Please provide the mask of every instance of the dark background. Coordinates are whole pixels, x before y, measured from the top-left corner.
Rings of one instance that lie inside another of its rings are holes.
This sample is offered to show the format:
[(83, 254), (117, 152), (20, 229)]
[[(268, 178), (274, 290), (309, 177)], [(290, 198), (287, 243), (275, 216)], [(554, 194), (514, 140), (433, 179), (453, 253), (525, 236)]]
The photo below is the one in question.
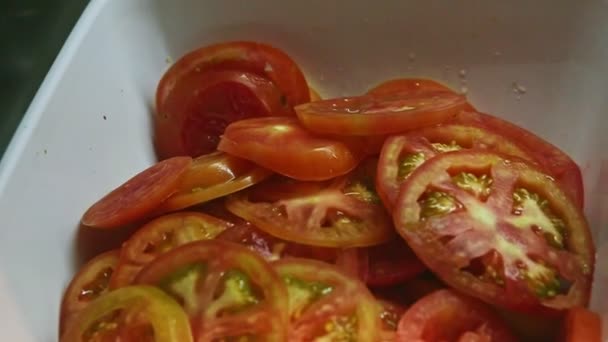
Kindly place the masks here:
[(89, 1), (85, 0), (0, 0), (0, 157), (2, 156), (19, 122), (70, 32)]

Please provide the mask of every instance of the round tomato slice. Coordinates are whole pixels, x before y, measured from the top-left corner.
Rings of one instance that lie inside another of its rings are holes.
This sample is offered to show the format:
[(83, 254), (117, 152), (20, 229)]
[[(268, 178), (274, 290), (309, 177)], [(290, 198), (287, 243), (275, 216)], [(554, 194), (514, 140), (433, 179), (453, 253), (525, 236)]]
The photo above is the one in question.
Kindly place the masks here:
[(454, 288), (493, 304), (516, 310), (551, 311), (587, 304), (594, 266), (594, 246), (583, 214), (553, 179), (524, 161), (484, 151), (457, 151), (442, 154), (427, 161), (409, 176), (403, 185), (395, 206), (394, 219), (396, 228), (424, 263), (443, 280)]
[(518, 144), (530, 154), (538, 164), (558, 181), (568, 195), (572, 198), (579, 208), (584, 208), (584, 189), (581, 171), (577, 164), (564, 152), (555, 146), (531, 132), (521, 127), (500, 118), (491, 115), (473, 111), (463, 111), (453, 118), (454, 122), (467, 125), (476, 125), (493, 131), (504, 136)]
[(516, 339), (494, 311), (484, 303), (473, 298), (467, 297), (450, 290), (439, 290), (424, 297), (411, 306), (404, 314), (398, 324), (397, 341), (401, 342), (420, 341), (428, 342), (459, 341), (486, 341), (499, 342), (516, 341)]
[(392, 136), (386, 140), (381, 151), (378, 167), (377, 189), (384, 203), (387, 208), (392, 208), (397, 198), (401, 184), (415, 169), (429, 159), (438, 154), (463, 149), (486, 149), (532, 161), (532, 156), (517, 145), (501, 135), (479, 127), (451, 124), (429, 127), (406, 135)]
[(343, 341), (376, 342), (380, 336), (379, 306), (371, 294), (361, 282), (344, 274), (334, 267), (325, 263), (306, 259), (286, 258), (273, 263), (274, 268), (282, 278), (287, 287), (289, 298), (289, 315), (290, 319), (288, 340), (292, 342), (305, 341)]
[(367, 255), (368, 261), (368, 268), (365, 279), (365, 283), (370, 286), (387, 286), (406, 281), (413, 278), (426, 270), (426, 266), (422, 263), (406, 243), (402, 239), (396, 238), (389, 242), (375, 246), (365, 248), (362, 252)]
[(250, 160), (263, 167), (292, 178), (307, 181), (317, 181), (330, 179), (347, 173), (356, 167), (362, 156), (352, 146), (340, 140), (316, 136), (301, 126), (295, 118), (278, 117), (242, 120), (229, 125), (221, 139), (218, 149), (241, 158)]
[(182, 176), (193, 162), (191, 157), (175, 157), (160, 162), (141, 172), (105, 196), (86, 211), (81, 220), (82, 225), (100, 228), (114, 228), (133, 223), (150, 215), (164, 201), (175, 192)]
[(566, 342), (598, 342), (602, 341), (602, 321), (599, 315), (582, 307), (578, 307), (568, 310), (566, 315), (563, 327), (564, 332), (565, 330), (563, 341)]
[(282, 92), (284, 106), (287, 110), (296, 105), (308, 102), (310, 98), (308, 86), (304, 76), (298, 66), (285, 52), (266, 44), (255, 42), (239, 41), (209, 45), (190, 52), (182, 57), (165, 73), (158, 86), (156, 96), (157, 108), (161, 108), (167, 99), (173, 92), (182, 79), (192, 74), (210, 70), (232, 70), (248, 72), (264, 77), (272, 81)]
[(454, 116), (465, 107), (466, 102), (464, 97), (448, 92), (437, 92), (416, 94), (398, 93), (375, 95), (366, 95), (325, 100), (307, 103), (295, 107), (296, 113), (303, 125), (314, 132), (326, 134), (364, 136), (400, 133), (440, 123)]
[(81, 311), (88, 306), (91, 301), (108, 292), (110, 278), (114, 273), (119, 261), (119, 250), (113, 250), (99, 255), (91, 260), (81, 268), (71, 281), (66, 290), (63, 297), (61, 307), (60, 332), (64, 330), (67, 321), (74, 315)]
[(239, 245), (219, 240), (209, 240), (189, 243), (159, 256), (139, 273), (135, 283), (157, 285), (179, 301), (189, 316), (196, 341), (216, 341), (224, 339), (250, 339), (269, 342), (286, 340), (288, 318), (286, 309), (288, 305), (286, 289), (281, 280), (269, 264), (255, 253)]
[(225, 230), (235, 226), (231, 223), (199, 212), (181, 212), (163, 216), (151, 221), (142, 227), (122, 245), (120, 262), (110, 281), (110, 288), (116, 288), (132, 284), (135, 278), (141, 269), (160, 255), (187, 243), (195, 241), (212, 239)]
[(382, 95), (398, 93), (408, 93), (412, 94), (434, 92), (454, 92), (450, 88), (432, 80), (427, 79), (405, 78), (395, 79), (386, 81), (376, 86), (368, 91), (367, 94), (378, 95)]
[(245, 72), (228, 70), (217, 71), (195, 72), (181, 78), (164, 101), (159, 103), (155, 117), (155, 143), (157, 151), (161, 158), (183, 155), (188, 155), (193, 157), (212, 152), (216, 149), (220, 136), (229, 123), (247, 118), (261, 116), (280, 115), (282, 110), (280, 90), (269, 80), (257, 75)]
[(182, 178), (178, 186), (178, 190), (162, 204), (159, 210), (163, 212), (174, 211), (186, 208), (212, 200), (246, 188), (267, 178), (273, 174), (273, 173), (250, 162), (221, 152), (215, 152), (195, 159), (192, 165)]
[(131, 286), (112, 291), (103, 295), (96, 299), (71, 321), (60, 341), (64, 342), (83, 341), (153, 341), (158, 342), (193, 341), (193, 338), (187, 316), (181, 307), (175, 301), (160, 290), (149, 286)]
[(300, 182), (287, 179), (276, 179), (257, 185), (249, 190), (231, 195), (226, 202), (227, 209), (268, 233), (281, 239), (307, 245), (344, 248), (376, 245), (392, 238), (394, 233), (392, 224), (374, 189), (373, 182), (377, 160), (370, 159), (346, 177), (342, 177), (331, 182)]

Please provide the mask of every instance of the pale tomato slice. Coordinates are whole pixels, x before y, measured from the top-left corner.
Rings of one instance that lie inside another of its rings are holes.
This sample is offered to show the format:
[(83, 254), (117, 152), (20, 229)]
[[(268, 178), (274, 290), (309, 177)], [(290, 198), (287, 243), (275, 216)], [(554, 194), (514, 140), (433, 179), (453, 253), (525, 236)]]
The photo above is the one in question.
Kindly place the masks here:
[(112, 191), (90, 207), (81, 218), (82, 225), (100, 228), (114, 228), (136, 222), (150, 215), (168, 198), (176, 191), (180, 180), (192, 163), (192, 157), (174, 157), (160, 162), (139, 173), (125, 183)]

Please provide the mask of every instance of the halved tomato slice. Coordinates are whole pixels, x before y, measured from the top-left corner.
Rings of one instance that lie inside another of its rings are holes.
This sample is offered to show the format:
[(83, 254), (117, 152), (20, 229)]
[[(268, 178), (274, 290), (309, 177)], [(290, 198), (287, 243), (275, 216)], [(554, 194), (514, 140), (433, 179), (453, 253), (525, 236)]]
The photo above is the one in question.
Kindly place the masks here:
[(129, 286), (104, 294), (90, 303), (81, 313), (75, 316), (59, 340), (63, 342), (86, 341), (127, 341), (158, 342), (193, 341), (193, 338), (187, 316), (178, 303), (157, 288), (146, 286)]
[(584, 189), (581, 171), (578, 165), (564, 152), (552, 144), (531, 132), (523, 128), (498, 117), (474, 111), (463, 111), (453, 118), (454, 122), (467, 125), (476, 125), (495, 132), (504, 136), (521, 146), (529, 154), (534, 157), (534, 160), (547, 172), (557, 180), (565, 191), (573, 200), (579, 208), (584, 208)]
[(222, 152), (216, 152), (194, 159), (192, 166), (185, 173), (181, 179), (176, 192), (161, 205), (158, 211), (175, 211), (206, 202), (229, 194), (243, 189), (259, 182), (269, 177), (273, 173), (256, 165), (247, 160), (232, 156)]
[(139, 173), (92, 205), (84, 214), (81, 220), (82, 225), (100, 228), (114, 228), (133, 223), (150, 215), (169, 197), (176, 191), (180, 180), (192, 163), (192, 157), (175, 157), (160, 162)]
[(392, 208), (397, 197), (401, 183), (419, 166), (425, 161), (440, 153), (464, 149), (485, 149), (508, 155), (514, 156), (528, 160), (533, 160), (529, 154), (508, 139), (491, 131), (475, 126), (449, 124), (430, 127), (405, 135), (395, 136), (388, 138), (383, 145), (378, 166), (377, 189), (384, 203), (387, 208)]
[(261, 166), (281, 174), (298, 180), (311, 181), (327, 180), (347, 173), (355, 167), (362, 157), (360, 151), (355, 150), (352, 146), (341, 140), (317, 136), (302, 127), (295, 118), (279, 117), (243, 120), (229, 125), (221, 139), (218, 149), (241, 158), (250, 160)]
[(99, 255), (91, 260), (81, 268), (71, 281), (66, 290), (63, 297), (61, 306), (60, 329), (60, 334), (64, 329), (68, 321), (75, 315), (88, 306), (90, 302), (109, 291), (109, 282), (111, 277), (115, 271), (119, 261), (119, 250), (113, 250)]
[(394, 212), (395, 226), (422, 261), (443, 280), (454, 288), (493, 304), (516, 310), (552, 311), (586, 304), (589, 298), (591, 281), (594, 267), (594, 246), (583, 214), (553, 179), (524, 161), (484, 151), (457, 151), (441, 154), (427, 161), (409, 176), (403, 184)]
[(269, 341), (286, 341), (288, 317), (287, 311), (288, 303), (286, 289), (278, 275), (260, 256), (244, 247), (236, 244), (218, 240), (192, 242), (182, 246), (160, 256), (142, 270), (135, 283), (157, 285), (180, 302), (189, 316), (195, 341), (215, 341), (224, 339)]
[(342, 177), (330, 183), (324, 182), (299, 182), (287, 179), (276, 179), (257, 185), (249, 190), (231, 195), (226, 202), (227, 209), (268, 233), (281, 239), (307, 245), (344, 248), (376, 245), (390, 239), (394, 233), (390, 219), (380, 202), (373, 185), (377, 160), (370, 159), (346, 177)]
[(417, 341), (434, 342), (446, 341), (450, 342), (481, 341), (504, 342), (516, 341), (516, 339), (498, 315), (488, 306), (479, 300), (462, 295), (450, 290), (439, 290), (422, 298), (410, 307), (404, 314), (399, 322), (396, 341), (403, 342)]
[(305, 259), (288, 258), (277, 261), (273, 265), (274, 269), (278, 272), (287, 286), (289, 298), (289, 315), (290, 319), (288, 340), (292, 342), (317, 341), (342, 341), (377, 342), (380, 336), (380, 324), (379, 307), (374, 298), (361, 282), (344, 274), (334, 267), (326, 263)]
[(448, 92), (418, 94), (398, 93), (375, 95), (371, 94), (354, 97), (349, 97), (317, 101), (304, 104), (295, 107), (296, 113), (303, 125), (314, 132), (326, 134), (364, 136), (400, 133), (443, 122), (454, 116), (465, 107), (466, 102), (464, 97)]
[(120, 261), (110, 280), (110, 288), (117, 288), (131, 284), (141, 269), (160, 255), (187, 243), (195, 241), (212, 239), (225, 230), (234, 226), (232, 223), (198, 212), (180, 212), (159, 217), (151, 221), (142, 227), (124, 243), (121, 250)]
[(578, 307), (568, 310), (564, 322), (564, 330), (565, 332), (563, 342), (598, 342), (602, 341), (602, 321), (599, 315), (583, 307)]

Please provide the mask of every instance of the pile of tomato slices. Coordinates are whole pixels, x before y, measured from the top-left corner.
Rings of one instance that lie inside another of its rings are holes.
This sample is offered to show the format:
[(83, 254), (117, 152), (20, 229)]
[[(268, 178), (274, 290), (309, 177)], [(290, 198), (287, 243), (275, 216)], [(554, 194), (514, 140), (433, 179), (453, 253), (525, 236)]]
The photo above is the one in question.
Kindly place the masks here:
[(82, 230), (93, 230), (109, 238), (123, 231), (134, 231), (125, 241), (88, 261), (73, 278), (63, 296), (59, 328), (61, 341), (456, 341), (600, 341), (600, 317), (587, 309), (594, 269), (595, 248), (584, 214), (582, 175), (576, 163), (557, 147), (521, 127), (475, 109), (465, 97), (436, 82), (422, 79), (395, 79), (381, 84), (360, 95), (323, 100), (307, 83), (296, 62), (280, 49), (254, 42), (230, 42), (203, 47), (180, 58), (165, 74), (157, 86), (154, 142), (161, 161), (131, 178), (92, 205), (81, 218)]

